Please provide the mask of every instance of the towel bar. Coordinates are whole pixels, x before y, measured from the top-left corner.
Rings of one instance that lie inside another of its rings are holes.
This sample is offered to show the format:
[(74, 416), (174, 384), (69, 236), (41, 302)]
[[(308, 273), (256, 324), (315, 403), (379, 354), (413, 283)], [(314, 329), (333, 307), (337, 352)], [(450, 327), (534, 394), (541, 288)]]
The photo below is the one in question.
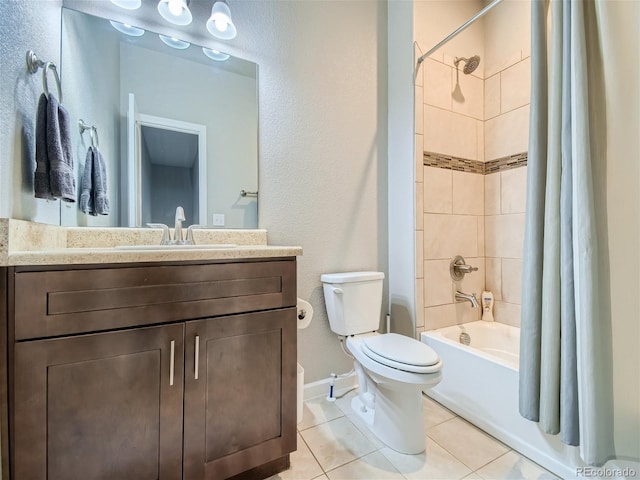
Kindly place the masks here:
[(99, 138), (96, 126), (88, 124), (81, 119), (79, 119), (78, 123), (81, 136), (84, 132), (84, 131), (89, 130), (90, 132), (91, 143), (95, 148), (99, 148)]

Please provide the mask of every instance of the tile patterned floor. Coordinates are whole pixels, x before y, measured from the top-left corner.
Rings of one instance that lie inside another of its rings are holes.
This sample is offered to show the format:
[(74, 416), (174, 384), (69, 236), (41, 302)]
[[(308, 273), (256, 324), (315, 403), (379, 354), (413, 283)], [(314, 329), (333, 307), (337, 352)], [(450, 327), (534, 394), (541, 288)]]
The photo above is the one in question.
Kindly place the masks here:
[(557, 477), (456, 415), (428, 397), (423, 396), (427, 434), (427, 451), (418, 455), (404, 455), (385, 447), (350, 409), (351, 398), (356, 394), (354, 390), (331, 404), (323, 396), (305, 401), (303, 420), (298, 426), (298, 450), (291, 455), (291, 468), (268, 479), (273, 480), (448, 480), (468, 479), (491, 480), (513, 479), (522, 480), (551, 480)]

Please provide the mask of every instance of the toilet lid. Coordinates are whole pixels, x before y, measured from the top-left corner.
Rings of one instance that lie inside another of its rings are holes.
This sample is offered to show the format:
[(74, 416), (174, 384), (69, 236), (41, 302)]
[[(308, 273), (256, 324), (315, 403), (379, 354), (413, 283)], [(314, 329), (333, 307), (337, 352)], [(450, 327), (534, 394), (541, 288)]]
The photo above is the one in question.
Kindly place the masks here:
[(362, 350), (369, 357), (385, 365), (402, 370), (418, 373), (432, 373), (440, 370), (441, 364), (439, 357), (429, 346), (412, 338), (397, 334), (391, 333), (390, 334), (378, 335), (364, 339), (362, 343)]

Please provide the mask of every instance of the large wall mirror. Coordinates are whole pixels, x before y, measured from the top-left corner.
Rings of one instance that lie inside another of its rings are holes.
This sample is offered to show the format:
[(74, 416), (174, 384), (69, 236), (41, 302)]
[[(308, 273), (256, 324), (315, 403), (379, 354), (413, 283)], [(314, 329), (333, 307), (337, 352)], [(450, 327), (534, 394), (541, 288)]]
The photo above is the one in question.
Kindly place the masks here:
[[(143, 226), (150, 222), (172, 225), (177, 205), (183, 206), (187, 219), (186, 223), (228, 228), (258, 228), (258, 73), (257, 64), (212, 50), (73, 10), (63, 8), (61, 67), (64, 101), (72, 122), (72, 140), (79, 195), (88, 151), (93, 142), (104, 159), (110, 209), (109, 214), (93, 216), (82, 212), (76, 204), (62, 204), (61, 223), (67, 226)], [(78, 124), (81, 119), (86, 126), (96, 128), (82, 132)]]

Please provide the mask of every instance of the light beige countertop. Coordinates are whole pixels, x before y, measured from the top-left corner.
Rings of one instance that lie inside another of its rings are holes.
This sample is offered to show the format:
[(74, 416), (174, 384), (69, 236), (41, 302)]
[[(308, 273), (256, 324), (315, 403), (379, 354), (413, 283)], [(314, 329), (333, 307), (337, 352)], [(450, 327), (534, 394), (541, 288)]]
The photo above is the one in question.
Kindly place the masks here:
[[(164, 250), (126, 250), (114, 248), (118, 246), (149, 245), (159, 245), (162, 234), (160, 229), (138, 228), (117, 228), (65, 227), (48, 225), (12, 219), (0, 219), (0, 266), (56, 265), (75, 264), (162, 262), (206, 260), (221, 260), (297, 256), (302, 255), (302, 247), (277, 246), (267, 245), (267, 230), (232, 230), (210, 229), (194, 230), (194, 240), (202, 249), (197, 248)], [(212, 244), (233, 244), (233, 247), (216, 248), (206, 247)]]

